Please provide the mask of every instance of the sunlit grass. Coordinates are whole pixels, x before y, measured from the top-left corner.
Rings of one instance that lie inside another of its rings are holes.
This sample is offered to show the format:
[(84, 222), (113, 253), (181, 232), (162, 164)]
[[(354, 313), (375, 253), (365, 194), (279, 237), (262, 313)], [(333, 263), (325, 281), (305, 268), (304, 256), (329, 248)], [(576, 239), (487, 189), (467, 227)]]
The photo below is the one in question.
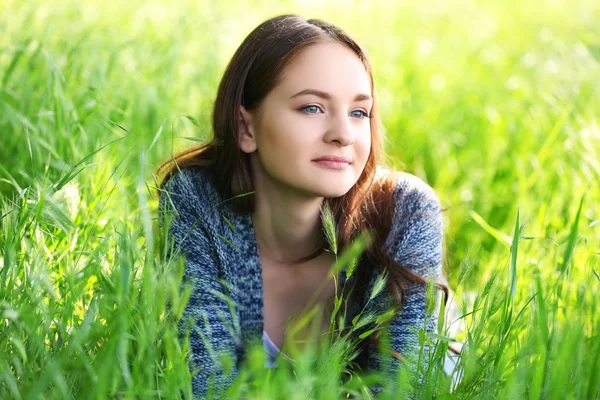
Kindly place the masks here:
[[(476, 2), (455, 0), (447, 2), (256, 2), (252, 7), (232, 1), (205, 3), (117, 2), (0, 2), (0, 310), (0, 398), (190, 397), (190, 373), (185, 362), (187, 343), (179, 340), (178, 322), (188, 294), (180, 291), (182, 263), (165, 261), (167, 243), (153, 218), (157, 203), (153, 170), (170, 154), (210, 137), (210, 109), (223, 68), (240, 41), (257, 23), (277, 13), (292, 11), (333, 21), (359, 38), (373, 57), (390, 166), (404, 169), (423, 178), (436, 189), (445, 208), (446, 270), (458, 313), (445, 315), (445, 328), (440, 328), (423, 384), (411, 389), (414, 370), (399, 370), (400, 390), (414, 390), (417, 397), (536, 398), (598, 398), (600, 389), (600, 319), (598, 315), (600, 214), (600, 131), (597, 112), (600, 108), (600, 9), (597, 2)], [(382, 377), (357, 377), (343, 384), (338, 381), (352, 352), (341, 339), (330, 349), (302, 355), (293, 367), (284, 364), (278, 371), (265, 371), (262, 349), (254, 349), (238, 383), (230, 389), (229, 398), (337, 398), (343, 393), (366, 397), (365, 387)], [(434, 360), (443, 361), (448, 338), (467, 342), (454, 375), (448, 377)]]

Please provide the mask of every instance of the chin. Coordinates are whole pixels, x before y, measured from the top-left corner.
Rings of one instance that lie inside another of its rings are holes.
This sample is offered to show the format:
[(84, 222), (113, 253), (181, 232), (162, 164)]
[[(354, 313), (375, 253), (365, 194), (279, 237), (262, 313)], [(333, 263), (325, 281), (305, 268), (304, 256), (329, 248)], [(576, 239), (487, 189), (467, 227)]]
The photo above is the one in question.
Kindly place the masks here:
[(334, 198), (341, 197), (348, 193), (358, 180), (353, 177), (347, 176), (341, 176), (337, 178), (328, 176), (319, 178), (317, 174), (313, 176), (304, 176), (292, 184), (292, 179), (288, 180), (288, 185), (304, 193), (315, 197)]
[(314, 191), (318, 196), (328, 198), (335, 198), (340, 197), (348, 193), (352, 186), (344, 185), (345, 186), (337, 185), (331, 185), (326, 188), (320, 188)]

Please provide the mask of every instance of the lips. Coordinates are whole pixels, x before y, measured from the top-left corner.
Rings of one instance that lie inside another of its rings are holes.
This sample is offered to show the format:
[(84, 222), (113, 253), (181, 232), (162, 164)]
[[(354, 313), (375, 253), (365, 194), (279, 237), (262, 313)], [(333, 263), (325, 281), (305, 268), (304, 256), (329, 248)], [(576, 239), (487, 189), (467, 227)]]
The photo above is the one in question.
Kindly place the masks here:
[(343, 170), (349, 167), (352, 161), (350, 158), (330, 155), (327, 155), (314, 160), (312, 161), (324, 168), (331, 170)]
[(316, 159), (312, 161), (318, 162), (321, 161), (326, 161), (340, 163), (345, 163), (349, 164), (353, 161), (351, 159), (347, 157), (339, 156), (328, 155)]

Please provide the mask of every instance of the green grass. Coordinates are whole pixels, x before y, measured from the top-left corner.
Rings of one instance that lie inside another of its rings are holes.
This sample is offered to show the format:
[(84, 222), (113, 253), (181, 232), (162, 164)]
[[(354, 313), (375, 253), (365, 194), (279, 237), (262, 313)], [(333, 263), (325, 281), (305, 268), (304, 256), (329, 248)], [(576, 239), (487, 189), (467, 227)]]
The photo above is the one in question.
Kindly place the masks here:
[[(597, 295), (600, 291), (600, 28), (600, 5), (595, 1), (518, 1), (300, 2), (202, 2), (157, 3), (100, 1), (22, 2), (7, 0), (0, 7), (0, 398), (167, 398), (191, 396), (190, 375), (184, 359), (188, 344), (178, 341), (177, 325), (188, 294), (179, 291), (183, 264), (164, 262), (166, 244), (156, 225), (153, 172), (160, 161), (210, 135), (209, 117), (220, 75), (239, 42), (256, 24), (275, 14), (289, 11), (328, 19), (353, 33), (371, 53), (378, 83), (390, 165), (418, 175), (435, 187), (445, 207), (446, 269), (460, 312), (445, 316), (447, 326), (438, 335), (467, 341), (455, 377), (463, 377), (457, 385), (437, 367), (426, 371), (424, 383), (414, 390), (422, 398), (600, 398), (600, 324)], [(301, 360), (293, 372), (286, 366), (275, 372), (262, 369), (262, 350), (256, 349), (230, 398), (337, 398), (345, 391), (364, 396), (365, 381), (354, 379), (343, 385), (336, 380), (345, 365), (337, 357), (344, 352), (342, 340), (316, 366)], [(429, 356), (435, 361), (443, 358), (447, 342), (442, 339)], [(397, 379), (405, 390), (413, 377), (409, 369), (402, 369)], [(253, 384), (241, 384), (252, 373)]]

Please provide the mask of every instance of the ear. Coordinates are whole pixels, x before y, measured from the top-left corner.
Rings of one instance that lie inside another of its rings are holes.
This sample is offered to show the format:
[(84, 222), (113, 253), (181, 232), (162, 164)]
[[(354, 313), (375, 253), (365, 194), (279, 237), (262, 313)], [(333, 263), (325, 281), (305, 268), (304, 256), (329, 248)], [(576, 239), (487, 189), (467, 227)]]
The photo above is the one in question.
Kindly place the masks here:
[(250, 153), (255, 152), (257, 148), (256, 139), (254, 134), (254, 130), (252, 124), (252, 115), (242, 106), (240, 106), (239, 122), (238, 129), (238, 142), (241, 149), (243, 151), (246, 153)]

